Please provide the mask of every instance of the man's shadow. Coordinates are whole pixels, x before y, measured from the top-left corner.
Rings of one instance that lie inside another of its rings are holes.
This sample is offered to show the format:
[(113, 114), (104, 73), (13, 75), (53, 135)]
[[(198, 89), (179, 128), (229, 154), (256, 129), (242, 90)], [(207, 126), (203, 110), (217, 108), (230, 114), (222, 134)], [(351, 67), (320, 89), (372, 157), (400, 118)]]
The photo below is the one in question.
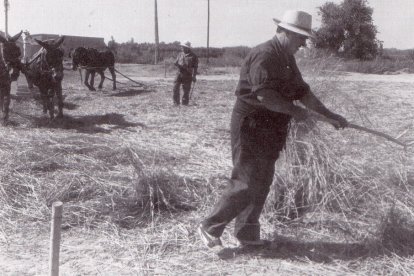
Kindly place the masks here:
[(129, 130), (130, 131), (135, 132), (135, 130), (127, 128), (135, 127), (139, 127), (146, 128), (146, 125), (142, 123), (138, 123), (130, 122), (125, 119), (123, 114), (113, 113), (110, 113), (102, 115), (89, 115), (77, 117), (73, 117), (66, 115), (63, 116), (63, 118), (56, 118), (51, 120), (46, 116), (38, 118), (39, 117), (32, 117), (32, 123), (34, 127), (43, 128), (68, 129), (73, 129), (78, 131), (78, 132), (91, 134), (96, 133), (110, 133), (114, 130), (119, 129)]
[(319, 263), (329, 263), (337, 260), (348, 261), (358, 259), (363, 259), (381, 256), (386, 256), (397, 255), (401, 257), (409, 257), (414, 256), (414, 229), (406, 229), (397, 234), (400, 237), (388, 237), (368, 242), (345, 242), (305, 241), (276, 234), (274, 239), (268, 247), (260, 249), (256, 248), (225, 248), (217, 254), (222, 259), (228, 259), (243, 255), (259, 256), (263, 258), (293, 260), (297, 261), (304, 260), (308, 260)]
[(317, 241), (313, 241), (309, 242), (297, 240), (290, 238), (279, 236), (272, 243), (272, 247), (268, 250), (264, 250), (261, 255), (262, 257), (267, 258), (298, 260), (307, 259), (314, 262), (323, 263), (328, 263), (335, 260), (342, 260), (344, 261), (376, 255), (367, 245), (363, 243), (353, 242), (349, 243)]

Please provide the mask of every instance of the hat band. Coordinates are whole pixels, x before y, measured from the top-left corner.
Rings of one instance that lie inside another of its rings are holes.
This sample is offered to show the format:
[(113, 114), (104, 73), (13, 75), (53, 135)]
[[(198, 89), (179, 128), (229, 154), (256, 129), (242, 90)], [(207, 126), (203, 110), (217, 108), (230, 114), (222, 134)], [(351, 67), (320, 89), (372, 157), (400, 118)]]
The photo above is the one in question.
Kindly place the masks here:
[[(280, 22), (286, 24), (292, 27), (297, 28), (303, 31), (310, 33), (312, 33), (312, 30), (310, 29), (304, 28), (297, 25), (292, 24), (287, 22)], [(280, 26), (280, 23), (279, 24)]]

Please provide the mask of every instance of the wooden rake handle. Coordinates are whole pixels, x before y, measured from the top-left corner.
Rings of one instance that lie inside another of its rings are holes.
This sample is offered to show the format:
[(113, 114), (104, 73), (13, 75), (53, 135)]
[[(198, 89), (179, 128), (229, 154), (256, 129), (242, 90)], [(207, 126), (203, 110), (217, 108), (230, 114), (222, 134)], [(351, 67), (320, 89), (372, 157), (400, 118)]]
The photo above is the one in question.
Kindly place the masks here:
[[(355, 129), (379, 136), (402, 146), (406, 149), (408, 145), (398, 140), (387, 134), (371, 129), (361, 126), (352, 123), (348, 123), (347, 127)], [(324, 121), (333, 124), (335, 123), (335, 121), (320, 114), (313, 112), (311, 112), (311, 117), (317, 120), (318, 121)]]
[(355, 124), (349, 123), (348, 126), (350, 128), (356, 129), (382, 137), (388, 140), (398, 144), (406, 148), (407, 146), (406, 144), (394, 138), (387, 134), (374, 130), (361, 126)]

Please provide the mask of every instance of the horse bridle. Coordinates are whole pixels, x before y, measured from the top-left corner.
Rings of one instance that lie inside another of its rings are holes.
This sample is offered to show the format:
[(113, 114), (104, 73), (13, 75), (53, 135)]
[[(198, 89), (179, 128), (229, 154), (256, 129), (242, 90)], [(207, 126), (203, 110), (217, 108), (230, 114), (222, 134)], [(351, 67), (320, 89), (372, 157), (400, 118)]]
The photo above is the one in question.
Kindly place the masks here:
[[(48, 74), (52, 74), (54, 70), (54, 67), (50, 66), (48, 62), (47, 63), (46, 54), (47, 54), (46, 50), (43, 50), (40, 52), (33, 58), (28, 62), (24, 65), (29, 66), (32, 64), (40, 58), (40, 73)], [(43, 69), (46, 68), (48, 69)], [(53, 69), (50, 69), (51, 68)]]

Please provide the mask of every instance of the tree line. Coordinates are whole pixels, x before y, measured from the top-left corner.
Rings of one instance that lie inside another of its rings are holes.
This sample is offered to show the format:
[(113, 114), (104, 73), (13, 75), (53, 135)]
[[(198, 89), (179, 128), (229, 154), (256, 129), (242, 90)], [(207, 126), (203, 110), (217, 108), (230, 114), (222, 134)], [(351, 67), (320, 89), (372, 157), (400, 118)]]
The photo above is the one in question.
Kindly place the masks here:
[[(154, 43), (137, 43), (132, 39), (127, 42), (121, 43), (116, 42), (113, 36), (107, 45), (115, 54), (117, 62), (122, 63), (132, 63), (149, 64), (153, 63), (156, 48)], [(251, 48), (244, 46), (237, 46), (235, 47), (225, 47), (221, 48), (215, 47), (209, 47), (209, 50), (205, 47), (195, 47), (191, 50), (201, 59), (209, 57), (212, 58), (222, 58), (225, 56), (231, 56), (236, 58), (243, 59)], [(178, 41), (170, 43), (160, 42), (158, 46), (158, 61), (162, 62), (165, 60), (175, 59), (178, 54), (181, 50), (181, 43)]]
[[(347, 59), (370, 60), (380, 57), (384, 57), (389, 58), (388, 52), (383, 50), (383, 42), (377, 39), (378, 30), (374, 24), (372, 16), (374, 11), (369, 5), (368, 0), (344, 0), (340, 3), (327, 2), (318, 8), (318, 13), (321, 17), (321, 25), (318, 29), (314, 30), (315, 37), (310, 40), (310, 47), (316, 49), (320, 49), (332, 55)], [(124, 43), (117, 43), (113, 37), (107, 46), (113, 50), (116, 55), (118, 62), (125, 63), (144, 63), (149, 64), (154, 61), (155, 47), (155, 43), (135, 43), (133, 39)], [(236, 47), (214, 48), (199, 47), (192, 50), (201, 58), (214, 58), (218, 59), (223, 58), (239, 63), (236, 59), (243, 59), (249, 51), (249, 47), (241, 46)], [(170, 43), (159, 42), (158, 57), (159, 61), (167, 60), (175, 57), (180, 50), (180, 42), (177, 41)], [(414, 59), (414, 51), (408, 53), (410, 58)]]

